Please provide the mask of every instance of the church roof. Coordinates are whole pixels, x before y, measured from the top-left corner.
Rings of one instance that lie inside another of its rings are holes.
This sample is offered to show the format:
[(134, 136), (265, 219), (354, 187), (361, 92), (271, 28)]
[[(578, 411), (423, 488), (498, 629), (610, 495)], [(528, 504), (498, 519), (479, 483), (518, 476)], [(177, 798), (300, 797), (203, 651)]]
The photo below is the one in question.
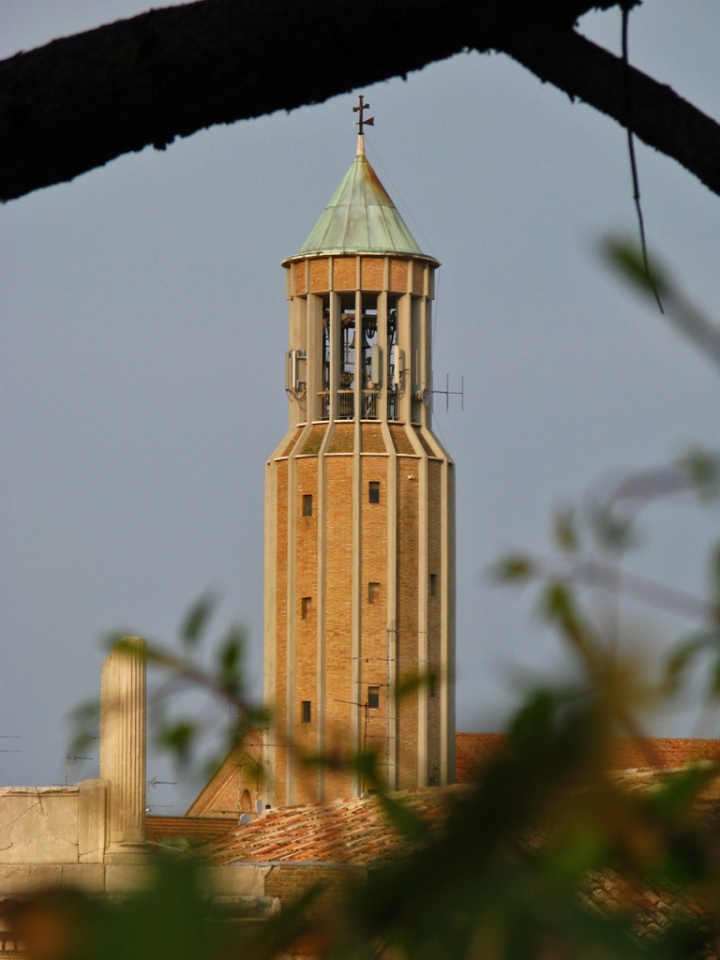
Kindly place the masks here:
[(296, 257), (328, 254), (355, 253), (368, 253), (425, 256), (421, 250), (366, 157), (364, 151), (364, 136), (359, 135), (358, 150), (354, 161)]

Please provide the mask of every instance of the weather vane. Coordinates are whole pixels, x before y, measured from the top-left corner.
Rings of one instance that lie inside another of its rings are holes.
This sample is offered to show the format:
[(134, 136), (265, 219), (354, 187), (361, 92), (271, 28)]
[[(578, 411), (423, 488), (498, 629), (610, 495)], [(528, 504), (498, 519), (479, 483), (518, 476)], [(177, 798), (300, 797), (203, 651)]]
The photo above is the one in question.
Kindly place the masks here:
[(374, 117), (364, 118), (364, 111), (369, 110), (370, 105), (364, 102), (364, 97), (361, 93), (359, 96), (359, 105), (353, 107), (353, 112), (359, 113), (359, 119), (356, 123), (359, 128), (359, 134), (362, 135), (364, 125), (374, 126)]

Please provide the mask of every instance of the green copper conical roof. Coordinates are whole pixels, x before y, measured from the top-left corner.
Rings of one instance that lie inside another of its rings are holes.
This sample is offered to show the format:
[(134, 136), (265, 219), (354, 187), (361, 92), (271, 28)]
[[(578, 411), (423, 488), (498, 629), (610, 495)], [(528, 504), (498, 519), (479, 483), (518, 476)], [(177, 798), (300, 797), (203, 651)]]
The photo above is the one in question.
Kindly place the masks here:
[(361, 253), (395, 254), (423, 256), (422, 252), (364, 154), (364, 137), (360, 135), (358, 145), (358, 151), (353, 163), (296, 257), (326, 254)]

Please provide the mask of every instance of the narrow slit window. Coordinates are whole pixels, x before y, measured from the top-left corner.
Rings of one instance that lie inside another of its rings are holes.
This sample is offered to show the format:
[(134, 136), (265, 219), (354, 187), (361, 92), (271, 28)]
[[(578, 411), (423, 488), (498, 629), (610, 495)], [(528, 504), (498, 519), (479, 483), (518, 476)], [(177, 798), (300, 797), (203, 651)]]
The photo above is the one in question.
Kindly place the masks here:
[(380, 690), (379, 686), (369, 686), (368, 689), (367, 705), (369, 709), (379, 709), (380, 694)]
[(368, 604), (376, 604), (379, 600), (380, 588), (380, 584), (377, 582), (370, 582), (368, 585)]
[(301, 618), (305, 620), (309, 619), (311, 610), (311, 605), (312, 597), (303, 597), (301, 600)]
[(313, 499), (312, 494), (303, 494), (303, 516), (310, 517), (313, 515)]
[(301, 702), (301, 717), (302, 723), (310, 723), (312, 718), (312, 714), (311, 701), (307, 700)]
[(429, 595), (433, 598), (436, 594), (436, 574), (432, 573), (429, 576)]
[(369, 503), (374, 504), (380, 504), (380, 481), (369, 481)]

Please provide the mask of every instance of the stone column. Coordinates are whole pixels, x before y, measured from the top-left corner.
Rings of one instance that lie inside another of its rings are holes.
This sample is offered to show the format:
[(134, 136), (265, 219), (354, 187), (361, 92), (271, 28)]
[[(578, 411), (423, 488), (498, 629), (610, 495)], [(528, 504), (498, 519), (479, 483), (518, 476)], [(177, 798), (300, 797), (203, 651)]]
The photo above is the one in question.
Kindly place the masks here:
[(137, 636), (120, 641), (103, 664), (101, 686), (100, 758), (100, 777), (108, 782), (106, 862), (131, 863), (142, 859), (146, 849), (145, 818), (146, 794), (146, 670), (145, 641)]

